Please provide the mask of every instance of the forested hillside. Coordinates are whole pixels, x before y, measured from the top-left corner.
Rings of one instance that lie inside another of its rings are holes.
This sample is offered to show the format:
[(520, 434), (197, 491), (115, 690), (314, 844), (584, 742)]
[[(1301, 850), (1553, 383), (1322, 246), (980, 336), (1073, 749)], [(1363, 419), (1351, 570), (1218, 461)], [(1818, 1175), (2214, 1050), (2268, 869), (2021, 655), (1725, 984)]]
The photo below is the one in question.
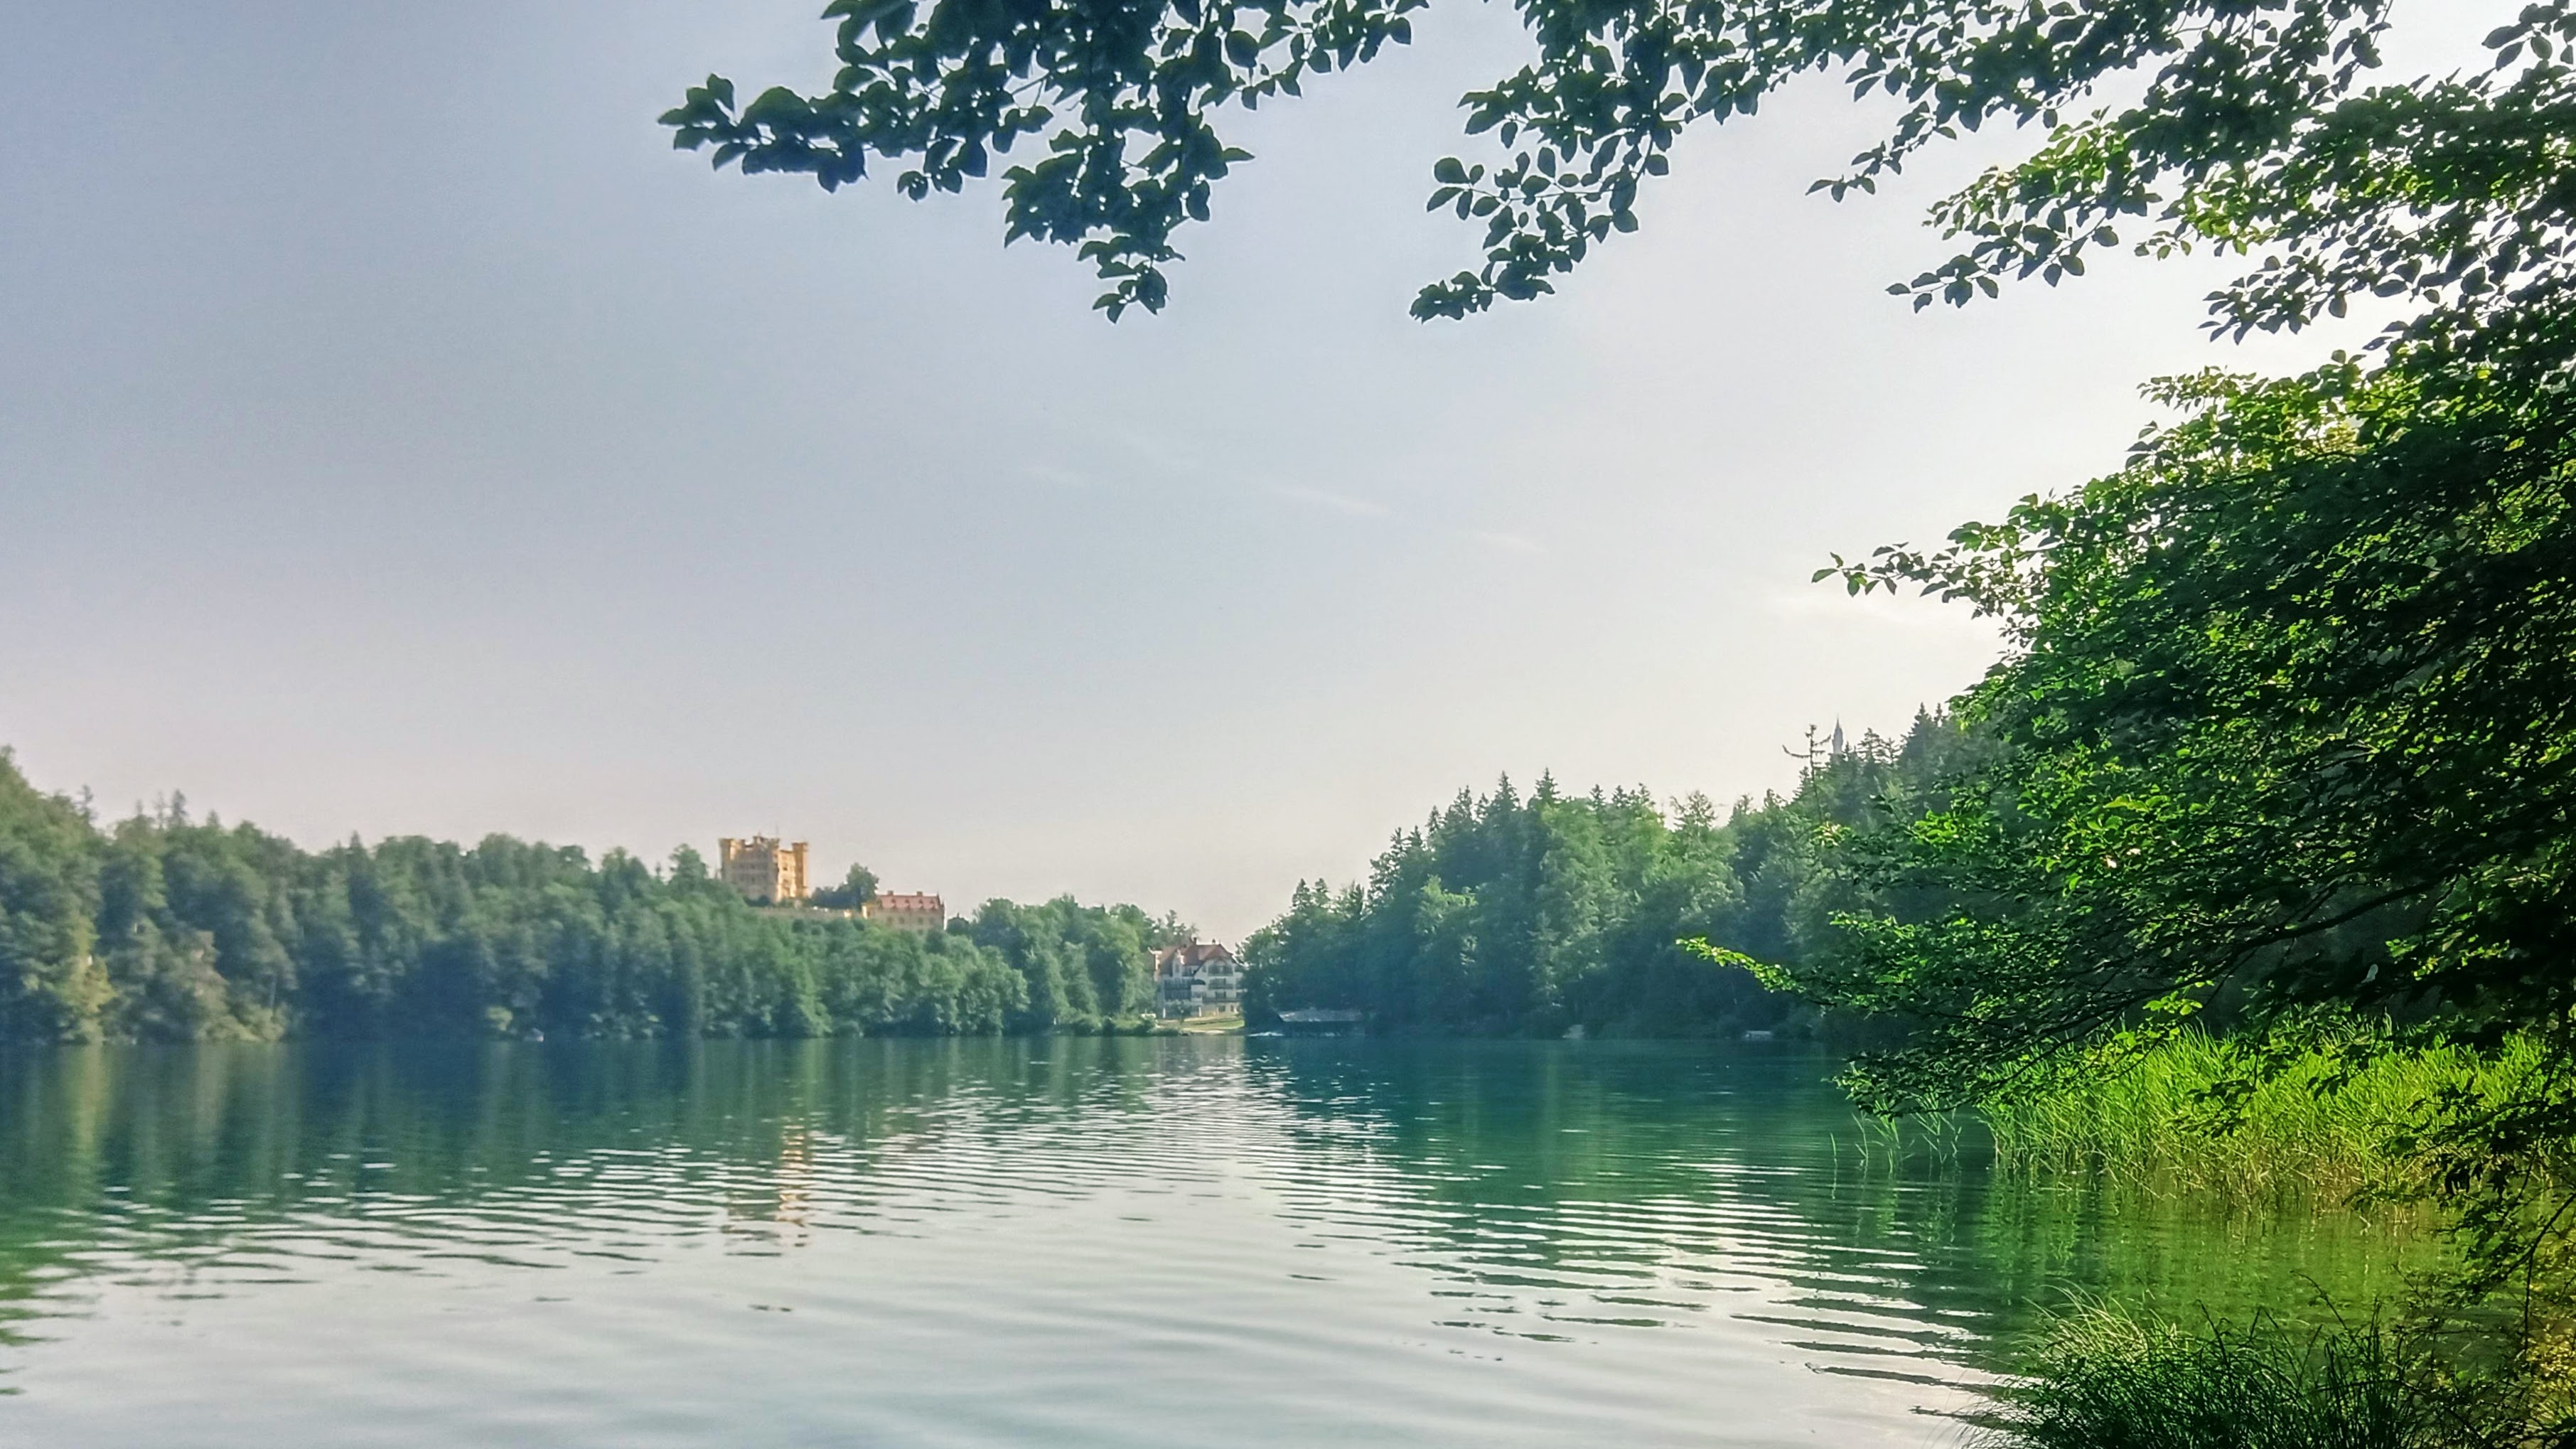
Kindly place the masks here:
[(406, 837), (311, 852), (249, 826), (191, 820), (182, 804), (100, 828), (83, 804), (37, 790), (0, 750), (0, 1040), (167, 1040), (543, 1034), (556, 1037), (743, 1036), (1093, 1030), (1150, 1002), (1147, 942), (1159, 928), (1140, 908), (988, 902), (970, 929), (919, 936), (824, 914), (802, 920), (751, 910), (685, 847), (660, 871), (619, 850), (593, 862), (582, 851), (493, 836), (472, 847)]
[(1865, 903), (1834, 842), (1843, 835), (1923, 814), (1974, 745), (1950, 718), (1923, 712), (1900, 742), (1869, 734), (1847, 750), (1814, 752), (1793, 797), (1739, 800), (1725, 816), (1703, 795), (1660, 806), (1644, 789), (1567, 795), (1546, 777), (1524, 798), (1507, 780), (1481, 799), (1466, 792), (1378, 855), (1364, 884), (1300, 883), (1288, 912), (1246, 942), (1248, 1009), (1257, 1020), (1298, 1006), (1364, 1009), (1374, 1030), (1553, 1035), (1577, 1026), (1599, 1035), (1696, 1035), (1814, 1025), (1813, 1012), (1681, 944), (1699, 937), (1766, 962), (1799, 962), (1825, 945), (1834, 914)]

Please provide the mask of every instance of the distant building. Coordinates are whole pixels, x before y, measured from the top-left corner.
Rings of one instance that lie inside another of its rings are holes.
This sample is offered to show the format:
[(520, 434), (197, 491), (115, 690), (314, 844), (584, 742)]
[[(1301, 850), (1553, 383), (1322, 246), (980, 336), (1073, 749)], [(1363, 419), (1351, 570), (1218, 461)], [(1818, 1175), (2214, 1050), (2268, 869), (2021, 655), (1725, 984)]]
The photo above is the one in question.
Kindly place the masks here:
[(719, 838), (719, 877), (754, 904), (781, 905), (802, 902), (807, 895), (807, 842), (786, 844), (775, 838), (758, 836), (747, 838)]
[(1166, 1018), (1233, 1014), (1241, 1011), (1243, 966), (1224, 945), (1192, 941), (1161, 949), (1154, 954), (1157, 1012)]
[(936, 894), (880, 892), (873, 900), (863, 903), (859, 910), (862, 918), (894, 929), (928, 935), (945, 929), (947, 918), (942, 898)]

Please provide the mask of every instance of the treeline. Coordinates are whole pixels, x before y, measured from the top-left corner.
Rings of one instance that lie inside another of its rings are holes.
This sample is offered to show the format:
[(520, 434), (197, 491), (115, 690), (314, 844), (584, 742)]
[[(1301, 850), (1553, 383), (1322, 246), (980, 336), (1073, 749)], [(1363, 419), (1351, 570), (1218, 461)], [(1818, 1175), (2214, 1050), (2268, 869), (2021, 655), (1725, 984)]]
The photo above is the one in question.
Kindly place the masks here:
[(1137, 1018), (1151, 1006), (1150, 944), (1172, 928), (1135, 907), (987, 902), (972, 919), (924, 937), (829, 914), (798, 918), (751, 909), (685, 847), (661, 870), (619, 850), (592, 862), (583, 851), (493, 836), (471, 847), (408, 836), (311, 852), (249, 826), (190, 820), (183, 803), (101, 827), (84, 804), (38, 791), (0, 750), (0, 1041), (195, 1040), (452, 1035), (630, 1038), (1095, 1031)]
[(1899, 741), (1868, 733), (1852, 746), (1809, 747), (1809, 764), (1793, 796), (1740, 799), (1724, 816), (1700, 794), (1663, 806), (1642, 789), (1567, 795), (1544, 776), (1525, 798), (1506, 780), (1483, 798), (1466, 793), (1390, 843), (1361, 884), (1300, 883), (1287, 913), (1246, 941), (1247, 1009), (1256, 1022), (1302, 1006), (1362, 1010), (1374, 1031), (1554, 1035), (1579, 1026), (1591, 1035), (1684, 1036), (1815, 1028), (1815, 1012), (1683, 943), (1701, 939), (1767, 963), (1799, 962), (1825, 948), (1836, 915), (1866, 904), (1836, 842), (1936, 807), (1942, 780), (1956, 778), (1976, 746), (1953, 719), (1923, 711)]

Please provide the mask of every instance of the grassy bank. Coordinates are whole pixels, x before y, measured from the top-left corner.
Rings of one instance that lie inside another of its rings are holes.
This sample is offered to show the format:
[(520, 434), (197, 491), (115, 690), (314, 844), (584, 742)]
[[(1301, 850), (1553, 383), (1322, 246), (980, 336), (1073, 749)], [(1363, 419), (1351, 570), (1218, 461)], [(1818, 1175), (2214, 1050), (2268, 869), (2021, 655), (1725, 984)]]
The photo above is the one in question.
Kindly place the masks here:
[[(2307, 1315), (2230, 1319), (2214, 1299), (2185, 1324), (2120, 1297), (2123, 1314), (2092, 1308), (2069, 1316), (2029, 1358), (1974, 1442), (1986, 1449), (2311, 1449), (2463, 1449), (2576, 1442), (2560, 1435), (2567, 1376), (2514, 1348), (2503, 1320), (2437, 1335), (2405, 1311), (2413, 1292), (2395, 1284)], [(2191, 1031), (2141, 1051), (2103, 1055), (2044, 1091), (1984, 1108), (2001, 1170), (2222, 1211), (2250, 1200), (2301, 1201), (2330, 1212), (2369, 1192), (2403, 1197), (2423, 1181), (2409, 1136), (2446, 1111), (2502, 1101), (2539, 1067), (2538, 1049), (2518, 1041), (2491, 1055), (2449, 1047), (2398, 1049), (2384, 1038), (2358, 1034), (2272, 1063), (2244, 1044)], [(2402, 1247), (2392, 1260), (2402, 1278), (2440, 1258), (2426, 1203), (2369, 1216)], [(2353, 1322), (2337, 1313), (2395, 1314)]]
[(2013, 1386), (1973, 1442), (1987, 1449), (2471, 1449), (2555, 1443), (2543, 1421), (2551, 1416), (2522, 1382), (2508, 1375), (2461, 1376), (2434, 1344), (2375, 1322), (2303, 1331), (2270, 1319), (2200, 1330), (2132, 1320), (2094, 1309), (2070, 1317)]
[(2467, 1090), (2492, 1099), (2532, 1067), (2537, 1053), (2517, 1044), (2490, 1061), (2458, 1049), (2380, 1050), (2355, 1059), (2327, 1048), (2308, 1051), (2277, 1072), (2257, 1073), (2251, 1048), (2203, 1033), (2189, 1032), (2131, 1056), (2109, 1058), (2045, 1091), (1985, 1108), (2001, 1167), (2029, 1174), (2107, 1176), (2172, 1190), (2244, 1197), (2287, 1195), (2348, 1196), (2361, 1189), (2405, 1188), (2414, 1170), (2400, 1138), (2448, 1092)]

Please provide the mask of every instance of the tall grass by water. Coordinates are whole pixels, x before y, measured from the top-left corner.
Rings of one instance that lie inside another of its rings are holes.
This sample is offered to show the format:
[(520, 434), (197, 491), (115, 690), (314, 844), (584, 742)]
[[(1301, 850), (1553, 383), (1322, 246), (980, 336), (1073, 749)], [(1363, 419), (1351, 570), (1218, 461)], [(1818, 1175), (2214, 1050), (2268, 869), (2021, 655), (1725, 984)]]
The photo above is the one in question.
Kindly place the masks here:
[(2529, 1044), (2513, 1043), (2491, 1059), (2448, 1046), (2349, 1053), (2330, 1045), (2310, 1050), (2274, 1072), (2257, 1072), (2251, 1047), (2190, 1030), (2137, 1053), (2103, 1058), (2097, 1070), (2073, 1074), (2047, 1090), (1984, 1108), (2001, 1168), (2034, 1175), (2106, 1176), (2142, 1185), (2238, 1198), (2289, 1195), (2349, 1197), (2359, 1190), (2404, 1190), (2416, 1171), (2404, 1139), (2448, 1092), (2466, 1090), (2489, 1099), (2506, 1091), (2537, 1059)]
[(1983, 1449), (2495, 1449), (2534, 1442), (2531, 1406), (2510, 1380), (2458, 1378), (2427, 1347), (2378, 1322), (2301, 1330), (2269, 1317), (2201, 1332), (2091, 1309), (2069, 1317), (2006, 1395), (1973, 1442)]

